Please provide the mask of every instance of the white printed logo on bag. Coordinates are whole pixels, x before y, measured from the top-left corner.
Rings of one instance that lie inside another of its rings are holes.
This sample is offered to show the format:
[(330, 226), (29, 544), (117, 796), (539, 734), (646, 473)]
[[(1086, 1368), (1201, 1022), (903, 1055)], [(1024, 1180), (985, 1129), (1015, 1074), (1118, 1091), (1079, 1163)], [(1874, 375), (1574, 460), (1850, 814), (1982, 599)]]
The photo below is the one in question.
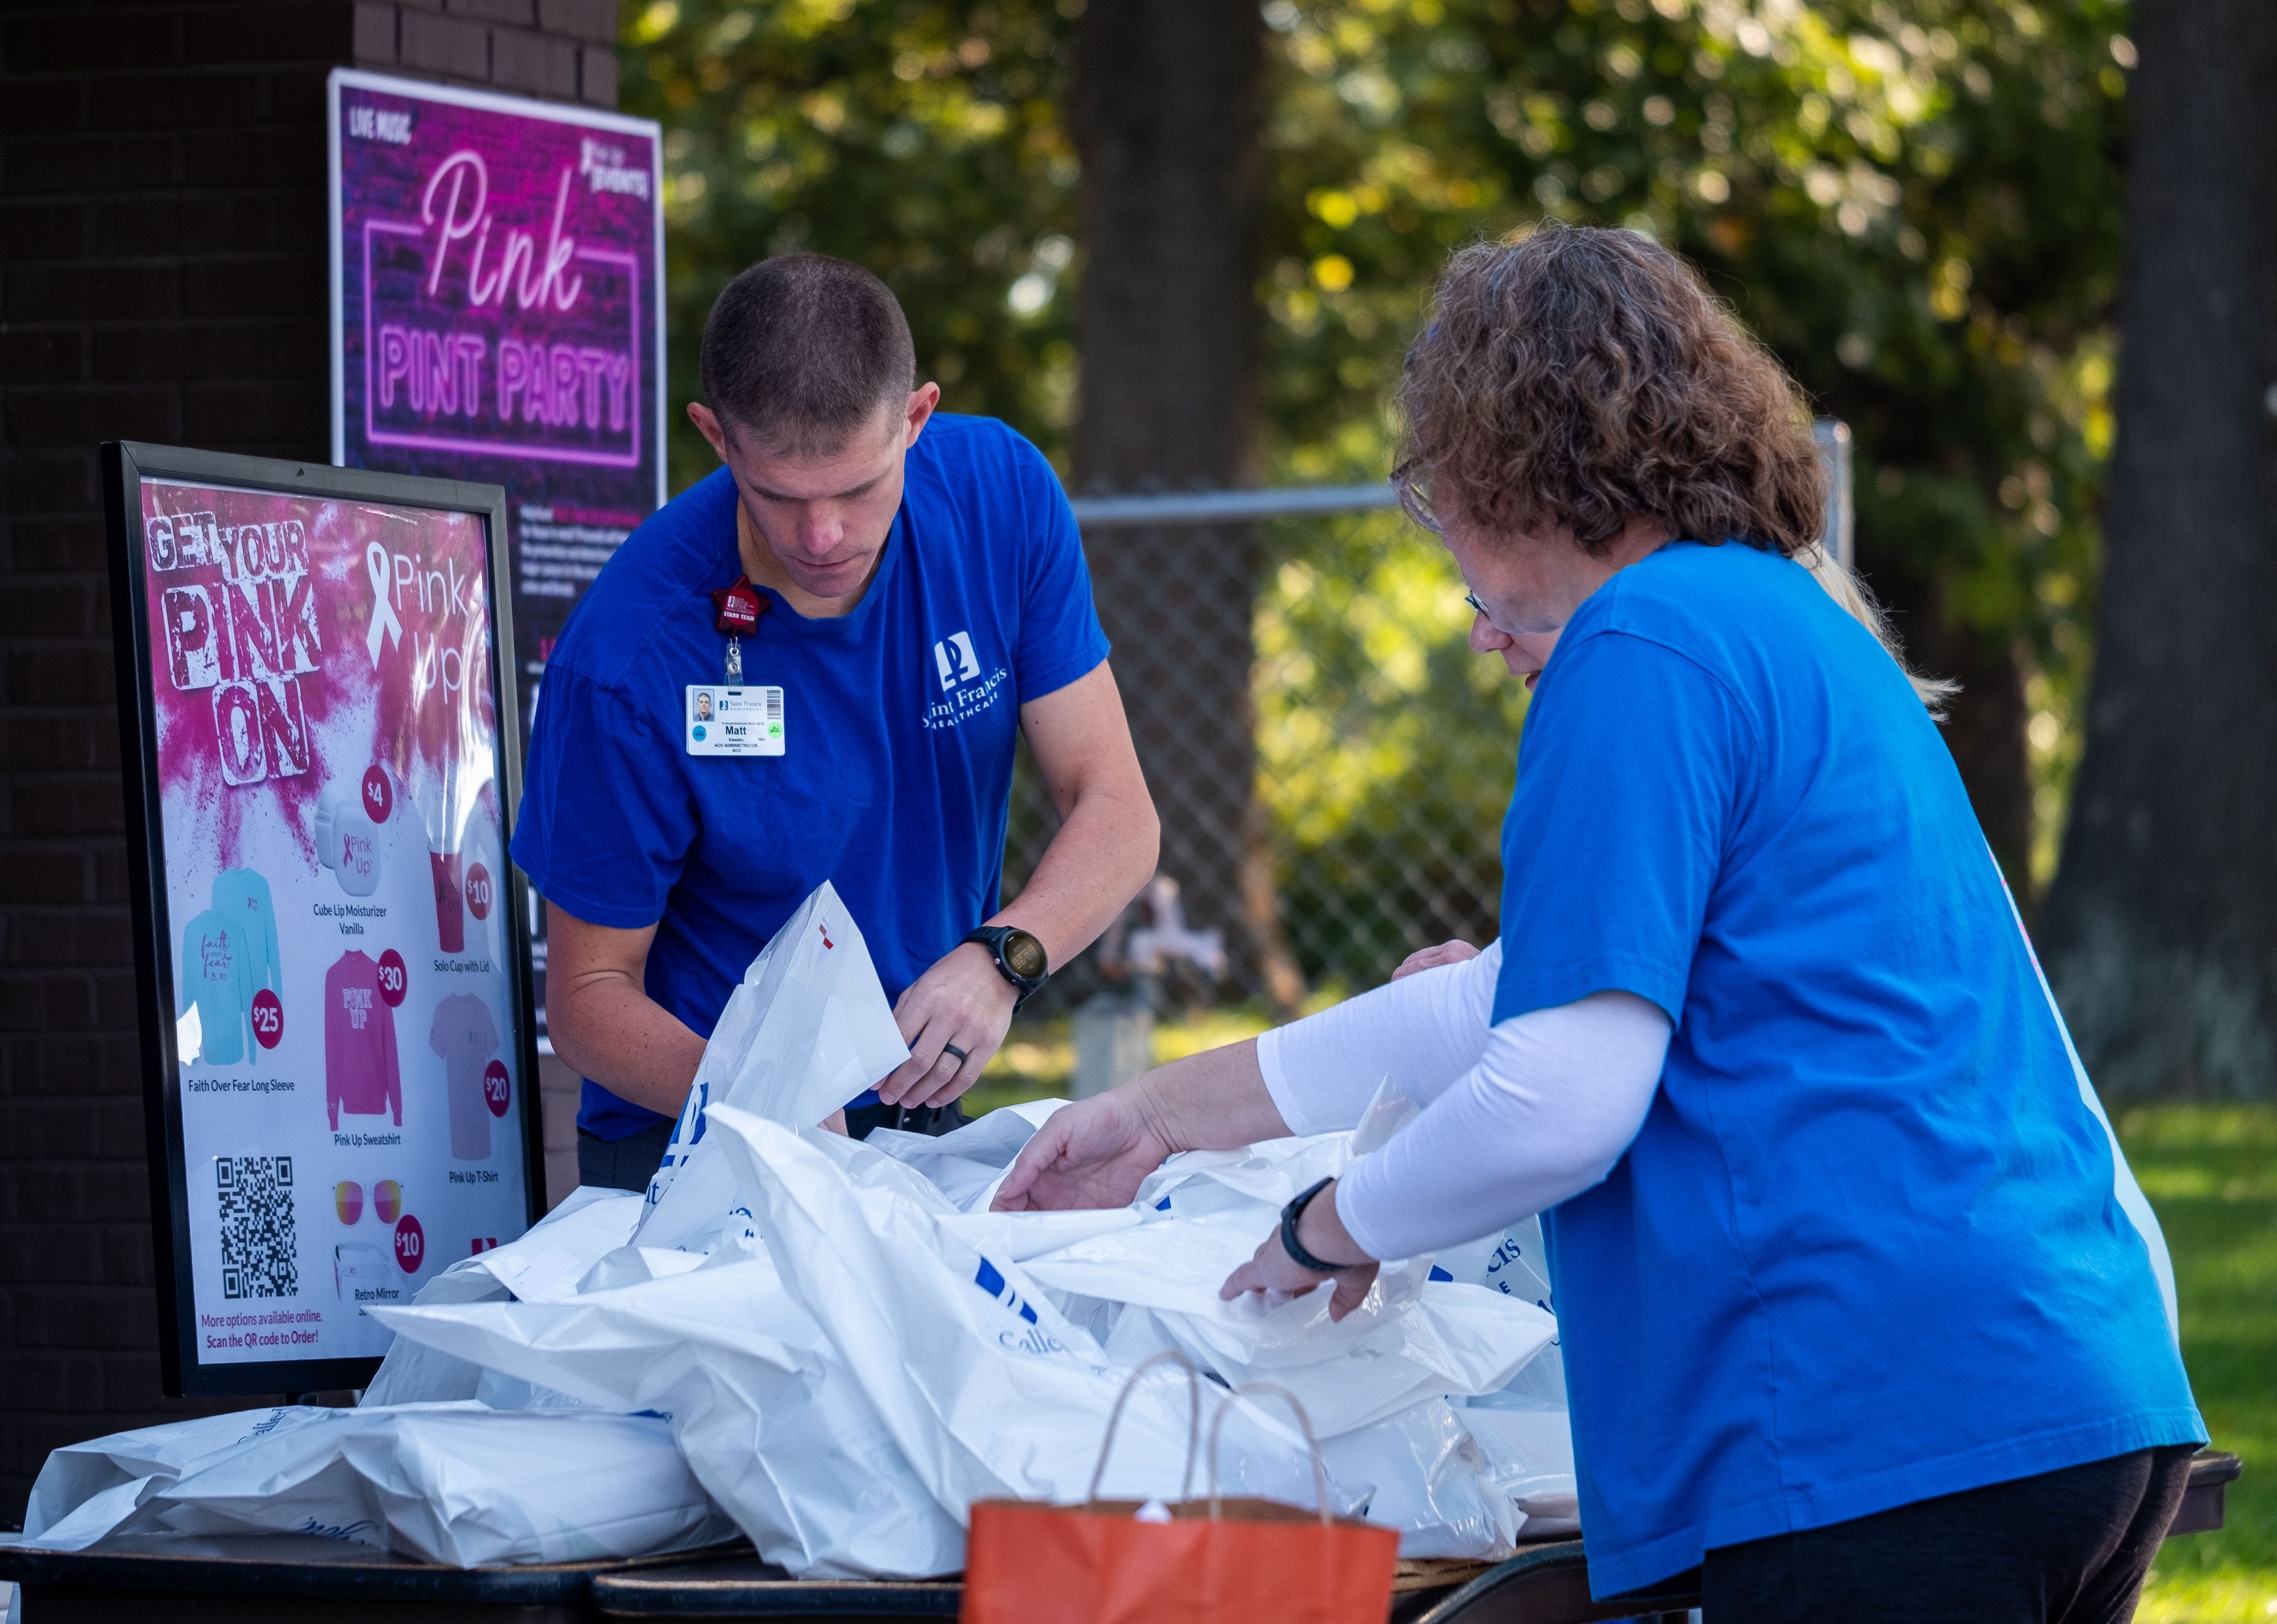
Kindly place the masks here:
[(1026, 1328), (1017, 1333), (1009, 1330), (998, 1333), (999, 1345), (1010, 1351), (1042, 1354), (1066, 1352), (1064, 1345), (1042, 1329), (1037, 1311), (1019, 1295), (1001, 1273), (986, 1256), (980, 1257), (974, 1278), (975, 1286), (1024, 1321)]

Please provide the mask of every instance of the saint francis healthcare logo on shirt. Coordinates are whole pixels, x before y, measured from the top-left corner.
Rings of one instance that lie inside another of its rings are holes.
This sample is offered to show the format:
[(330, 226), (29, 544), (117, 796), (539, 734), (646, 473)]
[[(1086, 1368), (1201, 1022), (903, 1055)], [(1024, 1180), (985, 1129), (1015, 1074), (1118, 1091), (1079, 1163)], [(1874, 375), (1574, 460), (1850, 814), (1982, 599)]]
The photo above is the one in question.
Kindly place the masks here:
[(933, 644), (933, 664), (942, 694), (940, 700), (927, 705), (923, 724), (929, 729), (954, 728), (993, 706), (1009, 675), (1009, 668), (1000, 666), (985, 675), (970, 630), (960, 629)]
[(945, 691), (979, 676), (979, 665), (969, 631), (960, 630), (933, 645), (933, 653), (941, 687)]

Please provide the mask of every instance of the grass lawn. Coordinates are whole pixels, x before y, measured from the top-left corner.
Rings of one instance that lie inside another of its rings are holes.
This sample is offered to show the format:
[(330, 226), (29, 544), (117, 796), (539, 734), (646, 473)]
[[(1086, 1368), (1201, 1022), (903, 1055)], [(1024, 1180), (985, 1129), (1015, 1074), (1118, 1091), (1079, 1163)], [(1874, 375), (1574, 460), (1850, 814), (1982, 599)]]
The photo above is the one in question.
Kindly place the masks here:
[(2277, 1620), (2277, 1104), (2250, 1106), (2156, 1105), (2127, 1109), (2116, 1119), (2123, 1145), (2167, 1236), (2176, 1268), (2184, 1354), (2199, 1406), (2216, 1445), (2243, 1458), (2245, 1475), (2229, 1490), (2224, 1529), (2174, 1540), (2162, 1550), (2137, 1617), (2146, 1624), (2263, 1624)]
[[(2146, 1624), (2266, 1624), (2277, 1620), (2277, 1106), (2161, 1104), (2125, 1109), (2116, 1121), (2129, 1159), (2166, 1231), (2177, 1269), (2184, 1351), (2197, 1399), (2217, 1445), (2243, 1457), (2246, 1474), (2229, 1491), (2224, 1529), (2175, 1540), (2162, 1552), (2137, 1617)], [(1062, 1019), (1018, 1025), (967, 1103), (972, 1112), (1067, 1092), (1075, 1064), (1070, 1022)], [(1261, 1010), (1215, 1010), (1157, 1027), (1157, 1064), (1256, 1033), (1268, 1023)]]

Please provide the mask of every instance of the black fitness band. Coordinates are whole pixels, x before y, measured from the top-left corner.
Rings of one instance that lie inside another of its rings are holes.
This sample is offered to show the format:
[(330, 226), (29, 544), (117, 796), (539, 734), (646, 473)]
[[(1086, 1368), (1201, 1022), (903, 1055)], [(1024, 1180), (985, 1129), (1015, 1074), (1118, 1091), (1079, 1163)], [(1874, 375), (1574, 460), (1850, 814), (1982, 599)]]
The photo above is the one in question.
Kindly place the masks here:
[(1302, 1214), (1310, 1201), (1334, 1181), (1332, 1178), (1323, 1178), (1292, 1199), (1282, 1210), (1280, 1226), (1281, 1240), (1285, 1251), (1298, 1266), (1309, 1271), (1325, 1275), (1338, 1273), (1348, 1266), (1328, 1262), (1319, 1259), (1304, 1247), (1298, 1239), (1298, 1229)]

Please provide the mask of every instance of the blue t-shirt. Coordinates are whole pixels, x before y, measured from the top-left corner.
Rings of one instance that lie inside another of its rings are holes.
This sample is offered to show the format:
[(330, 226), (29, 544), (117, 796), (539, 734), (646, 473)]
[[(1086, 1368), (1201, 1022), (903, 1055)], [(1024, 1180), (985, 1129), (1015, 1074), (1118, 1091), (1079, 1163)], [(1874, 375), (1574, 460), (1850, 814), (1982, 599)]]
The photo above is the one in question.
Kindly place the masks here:
[(1711, 1548), (1840, 1521), (1906, 1503), (2138, 1450), (2205, 1438), (2142, 1239), (2117, 1202), (2109, 1138), (2082, 1098), (2062, 1035), (1946, 745), (1894, 662), (1798, 565), (1749, 545), (1676, 544), (1617, 574), (1574, 614), (1536, 684), (1504, 833), (1504, 956), (1495, 1021), (1615, 988), (1655, 1002), (1675, 1023), (1663, 1079), (1641, 1131), (1605, 1182), (1557, 1207), (1547, 1220), (1593, 1589), (1613, 1595), (1683, 1572)]
[[(777, 758), (690, 757), (683, 737), (686, 686), (720, 682), (725, 647), (709, 594), (739, 576), (733, 479), (720, 469), (659, 510), (621, 546), (579, 604), (549, 660), (535, 719), (514, 856), (540, 893), (581, 920), (616, 927), (659, 926), (646, 964), (647, 993), (699, 1033), (708, 1035), (749, 963), (815, 886), (831, 881), (864, 934), (889, 999), (898, 995), (997, 908), (1020, 707), (1088, 674), (1108, 656), (1073, 515), (1054, 471), (1029, 442), (996, 421), (935, 414), (907, 455), (904, 495), (872, 583), (855, 611), (842, 618), (807, 620), (773, 592), (755, 632), (742, 640), (746, 682), (784, 688), (785, 754)], [(585, 1080), (579, 1125), (603, 1139), (621, 1140), (665, 1118)]]

